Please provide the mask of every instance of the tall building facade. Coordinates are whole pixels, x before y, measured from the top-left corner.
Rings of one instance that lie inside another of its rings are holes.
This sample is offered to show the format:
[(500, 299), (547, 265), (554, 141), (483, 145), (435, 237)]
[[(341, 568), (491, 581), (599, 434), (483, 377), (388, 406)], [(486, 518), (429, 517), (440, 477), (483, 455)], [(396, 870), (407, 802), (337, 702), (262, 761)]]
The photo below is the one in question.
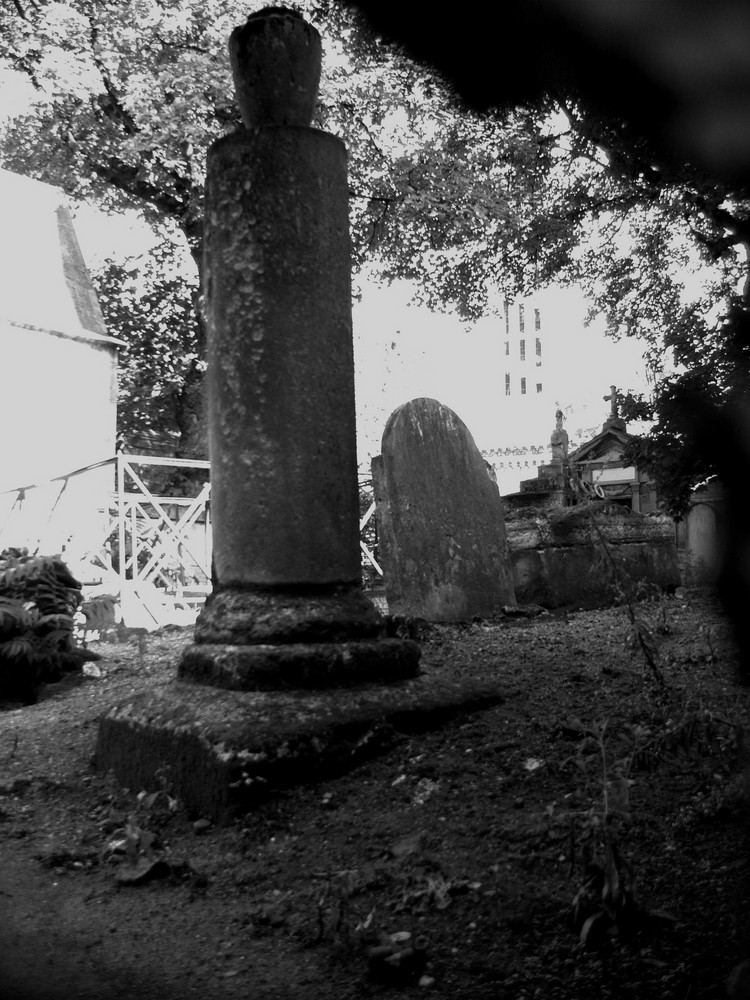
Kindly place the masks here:
[(501, 320), (503, 337), (504, 377), (503, 385), (505, 397), (540, 396), (544, 391), (544, 341), (543, 323), (541, 307), (531, 301), (513, 302), (505, 298)]

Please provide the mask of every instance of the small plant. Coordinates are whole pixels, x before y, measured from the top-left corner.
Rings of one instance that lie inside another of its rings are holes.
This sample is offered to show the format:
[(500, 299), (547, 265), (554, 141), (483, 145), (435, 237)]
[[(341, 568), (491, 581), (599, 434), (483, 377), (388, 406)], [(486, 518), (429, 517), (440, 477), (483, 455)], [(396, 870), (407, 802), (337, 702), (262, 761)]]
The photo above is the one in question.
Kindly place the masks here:
[[(650, 587), (642, 582), (634, 589), (630, 581), (626, 579), (612, 552), (609, 544), (595, 518), (592, 506), (588, 511), (592, 534), (598, 541), (602, 557), (611, 570), (613, 581), (612, 588), (616, 597), (626, 608), (631, 627), (631, 642), (642, 652), (652, 680), (661, 691), (665, 690), (666, 686), (660, 663), (659, 648), (656, 636), (659, 626), (655, 629), (635, 608), (639, 597)], [(663, 621), (666, 623), (666, 614)]]
[(165, 783), (162, 776), (162, 788), (154, 792), (141, 791), (137, 796), (135, 807), (125, 813), (122, 825), (111, 831), (106, 844), (102, 851), (102, 859), (119, 866), (118, 881), (133, 884), (169, 870), (166, 860), (167, 851), (159, 835), (178, 810), (180, 802), (166, 791)]
[(97, 595), (83, 600), (74, 617), (75, 627), (75, 637), (85, 646), (90, 635), (94, 633), (100, 637), (102, 633), (113, 628), (115, 624), (115, 610), (117, 603), (117, 598), (113, 595)]
[(319, 941), (328, 941), (341, 951), (355, 948), (359, 945), (360, 923), (351, 902), (351, 897), (358, 889), (357, 872), (347, 870), (335, 874), (327, 879), (317, 900), (317, 933)]
[(629, 800), (629, 780), (626, 775), (634, 745), (632, 734), (626, 731), (618, 734), (618, 747), (625, 756), (614, 765), (609, 764), (607, 743), (609, 720), (588, 728), (577, 720), (569, 720), (568, 726), (584, 734), (573, 762), (586, 777), (585, 791), (591, 799), (590, 807), (574, 816), (573, 821), (578, 820), (578, 831), (571, 825), (571, 866), (575, 867), (577, 848), (581, 856), (583, 882), (573, 901), (573, 921), (583, 944), (592, 947), (600, 943), (609, 935), (631, 936), (636, 928), (640, 908), (636, 900), (636, 880), (633, 868), (623, 852), (622, 841), (625, 832), (632, 822)]
[(650, 671), (651, 680), (655, 682), (657, 687), (662, 691), (667, 687), (661, 668), (661, 660), (657, 635), (661, 628), (648, 620), (636, 607), (636, 601), (621, 585), (617, 584), (613, 588), (621, 603), (626, 607), (630, 626), (630, 631), (626, 641), (629, 646), (641, 652)]
[(673, 631), (673, 626), (670, 615), (671, 607), (670, 600), (662, 589), (653, 583), (641, 579), (635, 587), (635, 601), (639, 603), (639, 609), (641, 613), (641, 617), (646, 619), (651, 632), (655, 635), (670, 635)]
[(43, 683), (58, 680), (63, 674), (80, 668), (85, 660), (98, 658), (79, 648), (74, 641), (74, 617), (81, 600), (81, 587), (58, 557), (30, 556), (26, 549), (6, 549), (0, 555), (0, 692), (33, 703), (36, 690)]
[(714, 634), (711, 625), (701, 625), (698, 629), (698, 635), (703, 639), (707, 652), (702, 656), (706, 663), (711, 664), (716, 664), (718, 659), (714, 643)]

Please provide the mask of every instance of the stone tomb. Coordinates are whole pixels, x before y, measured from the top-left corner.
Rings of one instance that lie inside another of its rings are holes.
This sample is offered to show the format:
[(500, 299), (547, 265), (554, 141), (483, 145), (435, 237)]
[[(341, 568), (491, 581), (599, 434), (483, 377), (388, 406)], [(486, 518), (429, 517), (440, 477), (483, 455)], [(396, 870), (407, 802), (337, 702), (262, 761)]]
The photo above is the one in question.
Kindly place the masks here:
[(606, 396), (612, 408), (600, 434), (569, 455), (561, 410), (550, 440), (553, 455), (551, 464), (539, 468), (537, 479), (522, 482), (520, 492), (503, 498), (508, 508), (506, 527), (517, 600), (550, 608), (573, 606), (599, 606), (611, 603), (619, 590), (636, 591), (640, 583), (671, 591), (679, 585), (680, 578), (673, 519), (654, 509), (653, 488), (646, 476), (624, 466), (622, 454), (630, 439), (624, 421), (618, 416), (616, 387)]
[(673, 590), (681, 583), (674, 534), (674, 521), (664, 513), (641, 514), (620, 505), (599, 501), (591, 501), (568, 507), (549, 509), (527, 507), (510, 511), (506, 524), (516, 594), (519, 602), (551, 608), (575, 606), (601, 606), (613, 603), (619, 587), (634, 592), (640, 583), (668, 591)]
[(419, 398), (402, 405), (388, 419), (382, 441), (382, 454), (372, 461), (380, 547), (389, 612), (436, 621), (457, 621), (495, 614), (504, 606), (516, 604), (500, 495), (468, 429), (455, 413), (435, 399)]

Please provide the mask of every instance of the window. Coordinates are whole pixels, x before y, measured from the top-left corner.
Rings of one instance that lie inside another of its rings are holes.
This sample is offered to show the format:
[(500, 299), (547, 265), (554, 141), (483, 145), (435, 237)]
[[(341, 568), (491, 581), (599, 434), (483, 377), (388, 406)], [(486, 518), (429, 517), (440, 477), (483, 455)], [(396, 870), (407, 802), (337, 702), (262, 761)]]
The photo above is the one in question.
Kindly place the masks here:
[(526, 378), (521, 378), (521, 394), (526, 394)]
[(541, 329), (541, 322), (540, 311), (537, 307), (534, 311), (535, 330), (538, 331)]
[(536, 386), (536, 390), (537, 394), (541, 393), (542, 391), (542, 383), (537, 383)]
[(524, 306), (519, 304), (519, 326), (520, 332), (524, 333), (525, 327)]
[(505, 328), (506, 336), (508, 336), (510, 328), (509, 303), (507, 297), (504, 301), (504, 306)]
[(507, 357), (510, 353), (510, 343), (507, 339), (505, 342), (505, 354)]
[(510, 374), (506, 372), (505, 377), (505, 395), (508, 396), (511, 394), (510, 381)]
[(536, 356), (541, 359), (542, 351), (542, 347), (540, 338), (537, 337), (535, 343)]
[(526, 356), (526, 343), (524, 339), (519, 341), (520, 353), (520, 360), (525, 362)]

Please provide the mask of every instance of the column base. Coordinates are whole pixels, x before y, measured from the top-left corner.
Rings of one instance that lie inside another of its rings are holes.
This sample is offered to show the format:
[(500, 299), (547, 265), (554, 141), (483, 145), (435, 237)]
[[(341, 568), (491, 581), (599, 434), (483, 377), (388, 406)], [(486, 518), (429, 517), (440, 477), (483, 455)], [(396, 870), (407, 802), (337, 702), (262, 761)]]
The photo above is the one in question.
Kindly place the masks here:
[(119, 782), (134, 793), (166, 786), (191, 817), (205, 817), (221, 823), (230, 822), (279, 790), (336, 776), (349, 770), (393, 745), (407, 734), (439, 727), (458, 713), (483, 710), (504, 700), (497, 686), (436, 673), (392, 685), (378, 685), (310, 692), (235, 692), (175, 681), (157, 691), (144, 690), (106, 712), (100, 721), (94, 760), (97, 771), (112, 771)]
[(264, 691), (354, 686), (366, 682), (387, 683), (417, 676), (420, 647), (411, 640), (381, 639), (364, 642), (270, 645), (193, 644), (184, 653), (177, 672), (180, 679), (226, 689), (242, 691)]
[(347, 687), (370, 682), (389, 683), (417, 676), (421, 650), (417, 643), (407, 640), (380, 638), (384, 626), (380, 615), (358, 585), (321, 591), (221, 589), (210, 597), (196, 622), (195, 643), (184, 652), (179, 667), (179, 679), (220, 688), (244, 691), (261, 691)]

